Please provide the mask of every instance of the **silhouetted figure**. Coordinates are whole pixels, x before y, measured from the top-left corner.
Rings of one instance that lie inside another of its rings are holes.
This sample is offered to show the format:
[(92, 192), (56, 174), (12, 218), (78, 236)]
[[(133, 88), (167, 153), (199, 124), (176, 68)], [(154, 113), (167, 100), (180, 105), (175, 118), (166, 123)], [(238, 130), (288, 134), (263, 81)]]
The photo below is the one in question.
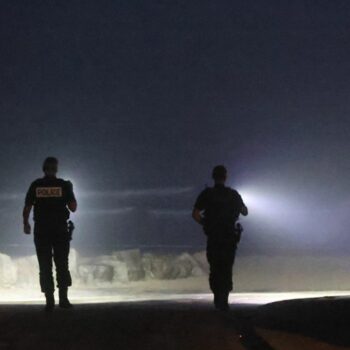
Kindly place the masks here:
[(55, 305), (54, 292), (55, 288), (52, 268), (53, 266), (52, 259), (54, 260), (56, 268), (57, 286), (59, 289), (59, 306), (63, 308), (68, 308), (72, 307), (67, 294), (68, 288), (72, 283), (68, 262), (72, 226), (67, 223), (71, 212), (75, 212), (77, 208), (77, 204), (73, 190), (73, 186), (71, 182), (56, 177), (58, 169), (58, 160), (53, 157), (49, 157), (44, 162), (43, 167), (44, 177), (36, 180), (32, 183), (26, 195), (23, 213), (24, 234), (31, 234), (31, 227), (29, 223), (29, 218), (32, 207), (34, 207), (34, 239), (39, 265), (41, 291), (46, 295), (46, 311), (52, 311)]
[(233, 287), (232, 278), (232, 270), (235, 258), (236, 249), (240, 238), (240, 226), (235, 226), (240, 214), (245, 216), (248, 215), (248, 210), (238, 192), (230, 188), (225, 186), (227, 175), (227, 171), (225, 167), (221, 165), (214, 167), (212, 175), (215, 183), (214, 187), (207, 188), (200, 194), (195, 203), (192, 216), (195, 221), (202, 225), (207, 236), (207, 257), (210, 267), (210, 274), (209, 279), (210, 287), (214, 295), (214, 303), (216, 308), (224, 311), (229, 309), (228, 299), (229, 294)]

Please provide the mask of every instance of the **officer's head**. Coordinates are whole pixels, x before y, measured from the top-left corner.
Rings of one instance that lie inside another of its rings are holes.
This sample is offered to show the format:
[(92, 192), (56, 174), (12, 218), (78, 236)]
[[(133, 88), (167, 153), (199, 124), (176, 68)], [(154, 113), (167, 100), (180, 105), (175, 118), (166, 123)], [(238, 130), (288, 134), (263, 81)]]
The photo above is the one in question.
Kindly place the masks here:
[(51, 177), (55, 177), (57, 173), (58, 169), (58, 159), (54, 157), (48, 157), (44, 160), (43, 167), (43, 171), (45, 174), (45, 176)]
[(212, 177), (216, 184), (217, 183), (225, 183), (225, 182), (227, 178), (227, 169), (222, 165), (217, 165), (219, 166), (215, 166), (212, 173)]

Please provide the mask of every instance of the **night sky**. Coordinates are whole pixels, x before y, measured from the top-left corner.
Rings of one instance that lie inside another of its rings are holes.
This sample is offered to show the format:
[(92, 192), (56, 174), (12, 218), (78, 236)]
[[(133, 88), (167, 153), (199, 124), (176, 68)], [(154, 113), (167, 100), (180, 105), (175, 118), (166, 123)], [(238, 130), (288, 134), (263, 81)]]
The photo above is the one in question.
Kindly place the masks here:
[(265, 210), (273, 213), (285, 202), (292, 203), (297, 214), (286, 213), (284, 222), (268, 222), (251, 211), (250, 218), (245, 219), (246, 229), (242, 250), (247, 253), (262, 252), (300, 246), (321, 249), (339, 249), (348, 243), (350, 172), (350, 98), (350, 2), (345, 0), (248, 1), (132, 1), (51, 0), (35, 1), (3, 0), (0, 5), (0, 163), (0, 232), (3, 246), (10, 243), (29, 244), (31, 239), (21, 234), (21, 212), (24, 194), (31, 182), (41, 175), (41, 163), (46, 156), (56, 155), (61, 162), (60, 176), (73, 180), (81, 210), (75, 217), (77, 224), (75, 246), (93, 245), (113, 247), (151, 245), (204, 245), (204, 239), (199, 228), (191, 221), (190, 212), (196, 196), (210, 181), (211, 167), (224, 162), (230, 170), (230, 185), (240, 188), (254, 188), (263, 193)]

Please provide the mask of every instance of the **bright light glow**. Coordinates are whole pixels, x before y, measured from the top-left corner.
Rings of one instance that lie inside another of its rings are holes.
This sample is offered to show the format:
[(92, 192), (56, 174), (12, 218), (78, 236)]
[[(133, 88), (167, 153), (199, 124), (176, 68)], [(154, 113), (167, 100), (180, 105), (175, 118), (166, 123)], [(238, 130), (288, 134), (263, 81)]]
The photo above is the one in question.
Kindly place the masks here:
[(260, 189), (248, 188), (244, 188), (239, 191), (245, 203), (250, 210), (254, 215), (263, 216), (266, 218), (275, 218), (288, 217), (292, 213), (301, 212), (301, 208), (300, 203), (298, 204), (291, 195), (288, 196), (274, 191), (269, 189), (267, 189), (264, 191)]
[(322, 211), (318, 204), (304, 198), (301, 198), (299, 194), (287, 190), (283, 190), (279, 188), (267, 187), (256, 188), (252, 187), (243, 187), (238, 190), (247, 206), (249, 210), (249, 220), (247, 220), (247, 225), (254, 225), (261, 231), (267, 234), (274, 233), (278, 235), (282, 235), (287, 234), (295, 238), (295, 241), (300, 243), (309, 241), (312, 245), (316, 238), (318, 243), (325, 242), (328, 240), (329, 233), (333, 231), (335, 226), (334, 221), (330, 219), (329, 212)]
[[(70, 293), (71, 299), (75, 304), (98, 303), (107, 303), (153, 301), (173, 301), (187, 303), (203, 302), (208, 303), (212, 303), (212, 294), (206, 293), (193, 293), (189, 294), (179, 293), (125, 293), (121, 294), (113, 293), (107, 294), (102, 290), (87, 291), (85, 290), (72, 289)], [(260, 305), (285, 300), (327, 297), (341, 297), (350, 295), (350, 291), (309, 291), (307, 292), (293, 292), (271, 293), (232, 293), (230, 296), (230, 303), (234, 305), (237, 304), (255, 304)], [(0, 304), (41, 304), (45, 301), (42, 294), (36, 291), (26, 291), (22, 290), (16, 291), (12, 290), (1, 290)]]

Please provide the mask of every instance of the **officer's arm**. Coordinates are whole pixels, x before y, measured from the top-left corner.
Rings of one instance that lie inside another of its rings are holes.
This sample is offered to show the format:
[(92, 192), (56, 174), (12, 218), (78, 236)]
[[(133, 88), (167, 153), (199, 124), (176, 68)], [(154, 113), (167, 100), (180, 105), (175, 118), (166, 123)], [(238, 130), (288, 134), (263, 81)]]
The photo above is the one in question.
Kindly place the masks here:
[(201, 212), (198, 208), (194, 208), (192, 212), (192, 217), (198, 224), (202, 225), (203, 223), (203, 218)]
[(26, 234), (30, 234), (31, 232), (31, 227), (29, 221), (29, 217), (31, 212), (32, 206), (33, 205), (25, 205), (23, 211), (23, 217), (24, 233)]
[(68, 192), (67, 199), (68, 203), (67, 204), (68, 209), (72, 212), (75, 212), (77, 209), (77, 203), (75, 195), (73, 190), (73, 186), (72, 182), (68, 181), (66, 181), (67, 188)]
[(241, 196), (237, 191), (236, 193), (238, 196), (238, 204), (241, 208), (240, 213), (241, 215), (246, 216), (248, 215), (248, 209), (243, 200)]
[(202, 214), (205, 209), (207, 206), (207, 195), (208, 191), (207, 189), (202, 192), (201, 192), (196, 201), (194, 205), (192, 213), (192, 217), (198, 224), (203, 225), (203, 221), (204, 219)]
[(31, 211), (32, 208), (35, 202), (35, 183), (33, 182), (30, 186), (27, 193), (25, 198), (25, 202), (23, 212), (23, 223), (24, 227), (23, 230), (25, 234), (30, 234), (31, 232), (31, 227), (29, 222), (29, 218)]
[(240, 212), (243, 216), (247, 216), (248, 214), (248, 209), (244, 204), (241, 209), (241, 212)]
[(77, 209), (77, 201), (70, 201), (67, 205), (69, 209), (71, 212), (75, 212)]

